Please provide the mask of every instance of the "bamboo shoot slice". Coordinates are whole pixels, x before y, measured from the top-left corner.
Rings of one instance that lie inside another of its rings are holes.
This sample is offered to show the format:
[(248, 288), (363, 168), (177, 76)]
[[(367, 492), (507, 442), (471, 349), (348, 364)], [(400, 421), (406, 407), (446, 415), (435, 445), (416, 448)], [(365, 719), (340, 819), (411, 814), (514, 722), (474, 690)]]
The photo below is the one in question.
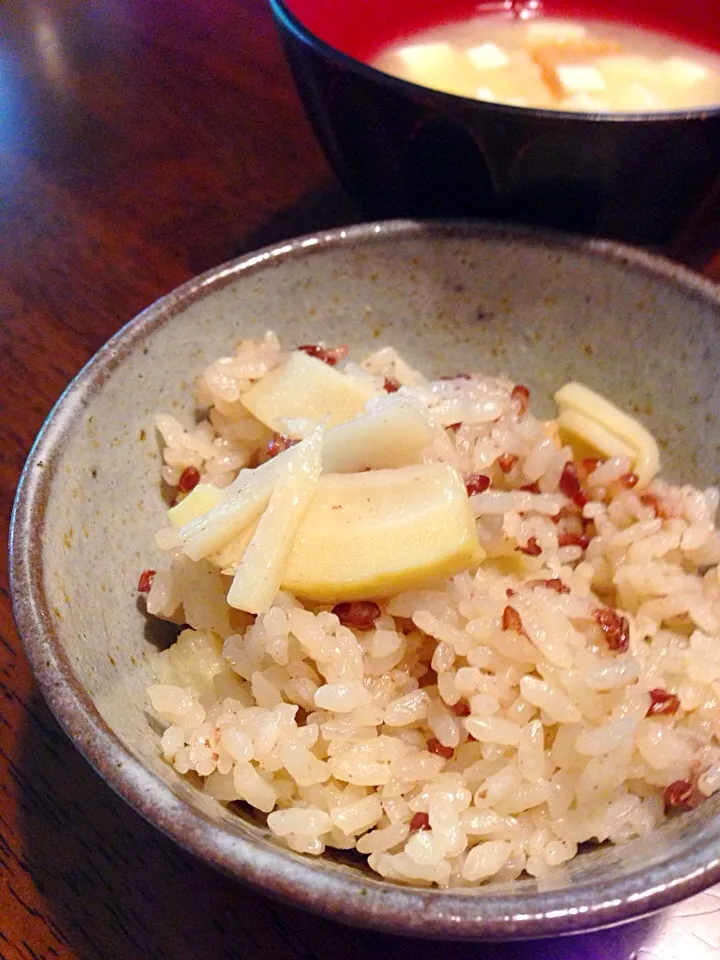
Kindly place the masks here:
[(322, 467), (323, 431), (317, 430), (303, 444), (302, 458), (297, 458), (280, 477), (273, 491), (267, 508), (261, 516), (254, 534), (238, 565), (227, 599), (230, 606), (254, 614), (264, 613), (269, 609), (278, 591), (298, 528), (314, 495)]
[(659, 470), (660, 459), (658, 445), (651, 433), (637, 420), (621, 410), (601, 395), (576, 382), (570, 382), (557, 391), (554, 397), (561, 413), (568, 409), (574, 410), (595, 422), (633, 449), (635, 458), (634, 471), (638, 476), (638, 488), (645, 487)]
[(557, 421), (561, 443), (571, 446), (576, 459), (599, 455), (603, 457), (627, 457), (634, 461), (636, 455), (634, 449), (625, 443), (599, 423), (576, 410), (566, 409), (561, 412)]
[(273, 370), (242, 395), (242, 403), (257, 419), (276, 432), (282, 432), (286, 421), (296, 419), (311, 420), (331, 427), (355, 418), (362, 413), (368, 400), (378, 392), (370, 382), (348, 376), (301, 351), (294, 351), (286, 362)]
[(327, 431), (323, 453), (323, 467), (327, 473), (352, 473), (370, 469), (385, 469), (404, 466), (419, 462), (422, 453), (431, 443), (435, 435), (434, 429), (420, 412), (407, 403), (396, 401), (378, 410)]
[(319, 479), (315, 495), (298, 529), (282, 580), (282, 586), (294, 593), (317, 601), (328, 602), (386, 596), (420, 585), (435, 578), (448, 576), (478, 564), (484, 555), (478, 543), (476, 527), (464, 485), (455, 470), (446, 464), (429, 463), (420, 465), (354, 474), (328, 474)]

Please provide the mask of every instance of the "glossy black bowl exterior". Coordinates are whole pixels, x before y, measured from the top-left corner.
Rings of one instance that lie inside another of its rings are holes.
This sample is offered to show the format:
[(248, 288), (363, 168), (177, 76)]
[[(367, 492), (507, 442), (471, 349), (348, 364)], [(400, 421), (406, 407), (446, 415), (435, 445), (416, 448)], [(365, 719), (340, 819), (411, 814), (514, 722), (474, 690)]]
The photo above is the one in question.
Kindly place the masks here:
[(720, 173), (720, 108), (661, 114), (590, 115), (512, 107), (445, 94), (388, 76), (331, 47), (306, 29), (281, 0), (270, 0), (295, 80), (318, 138), (344, 186), (369, 215), (379, 216), (508, 218), (644, 243), (660, 242), (673, 235), (712, 188)]

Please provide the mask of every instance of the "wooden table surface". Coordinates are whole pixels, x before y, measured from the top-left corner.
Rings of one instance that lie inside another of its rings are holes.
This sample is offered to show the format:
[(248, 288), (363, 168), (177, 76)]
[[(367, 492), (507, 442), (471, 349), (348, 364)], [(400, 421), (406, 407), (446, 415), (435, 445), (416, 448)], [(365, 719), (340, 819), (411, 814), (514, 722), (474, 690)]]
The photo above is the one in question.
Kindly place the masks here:
[[(0, 7), (0, 374), (1, 393), (0, 482), (2, 523), (7, 526), (15, 485), (33, 438), (66, 383), (116, 329), (149, 303), (199, 271), (271, 241), (362, 218), (341, 191), (313, 139), (286, 69), (266, 0), (6, 0)], [(611, 932), (535, 945), (496, 947), (422, 943), (351, 930), (271, 902), (197, 864), (151, 828), (109, 790), (67, 741), (35, 688), (13, 624), (4, 563), (0, 615), (0, 958), (189, 958), (309, 959), (334, 957), (505, 958), (605, 957), (620, 960), (639, 955), (672, 960), (683, 936), (691, 937), (694, 960), (711, 955), (714, 924), (701, 936), (699, 923), (720, 905), (717, 890), (693, 900), (670, 915)], [(719, 202), (717, 197), (668, 249), (671, 254), (720, 280)]]

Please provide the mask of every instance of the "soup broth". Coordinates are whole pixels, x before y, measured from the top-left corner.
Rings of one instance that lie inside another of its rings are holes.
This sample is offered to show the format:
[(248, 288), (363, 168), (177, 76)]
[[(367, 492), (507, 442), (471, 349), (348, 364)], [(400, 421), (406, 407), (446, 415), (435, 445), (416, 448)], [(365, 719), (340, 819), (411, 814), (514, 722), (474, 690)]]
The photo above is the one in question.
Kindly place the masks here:
[(637, 112), (682, 110), (720, 104), (720, 54), (654, 31), (614, 22), (544, 18), (526, 20), (505, 15), (484, 15), (468, 20), (430, 28), (385, 48), (370, 63), (386, 73), (421, 85), (457, 95), (518, 106), (586, 112)]

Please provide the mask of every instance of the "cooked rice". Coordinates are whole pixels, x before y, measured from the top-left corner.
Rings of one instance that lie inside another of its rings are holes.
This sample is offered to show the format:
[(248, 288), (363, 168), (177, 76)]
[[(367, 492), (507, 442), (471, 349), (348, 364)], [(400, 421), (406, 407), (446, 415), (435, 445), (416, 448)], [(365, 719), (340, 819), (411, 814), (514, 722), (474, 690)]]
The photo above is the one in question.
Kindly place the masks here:
[[(691, 805), (720, 789), (720, 539), (714, 525), (719, 492), (654, 481), (642, 492), (622, 484), (632, 465), (622, 456), (604, 461), (582, 481), (590, 502), (576, 509), (558, 487), (573, 450), (560, 447), (552, 426), (523, 411), (509, 380), (476, 376), (429, 382), (387, 347), (348, 369), (382, 386), (388, 377), (401, 384), (400, 393), (437, 425), (437, 440), (424, 456), (452, 463), (465, 478), (480, 473), (490, 478), (491, 488), (470, 498), (486, 558), (479, 568), (378, 602), (381, 612), (371, 630), (346, 627), (328, 605), (307, 604), (281, 591), (269, 611), (252, 618), (227, 605), (228, 580), (209, 561), (191, 562), (166, 530), (158, 540), (170, 553), (170, 564), (155, 577), (147, 599), (148, 611), (186, 625), (175, 644), (156, 659), (160, 683), (149, 690), (152, 706), (166, 726), (161, 753), (182, 775), (194, 770), (208, 793), (223, 803), (242, 801), (263, 812), (277, 842), (304, 854), (319, 855), (328, 847), (358, 851), (381, 876), (404, 883), (463, 887), (530, 874), (542, 878), (573, 857), (584, 841), (624, 842), (647, 833), (665, 819), (667, 806)], [(241, 468), (256, 465), (272, 434), (243, 408), (242, 393), (286, 357), (273, 334), (260, 343), (241, 343), (236, 356), (217, 360), (199, 381), (199, 402), (209, 412), (190, 430), (165, 413), (156, 420), (165, 445), (163, 479), (174, 487), (187, 467), (196, 467), (202, 480), (226, 487)], [(628, 647), (614, 649), (595, 612), (617, 607), (629, 624)], [(677, 697), (675, 712), (656, 712), (658, 693)], [(679, 781), (693, 795), (678, 801)]]

